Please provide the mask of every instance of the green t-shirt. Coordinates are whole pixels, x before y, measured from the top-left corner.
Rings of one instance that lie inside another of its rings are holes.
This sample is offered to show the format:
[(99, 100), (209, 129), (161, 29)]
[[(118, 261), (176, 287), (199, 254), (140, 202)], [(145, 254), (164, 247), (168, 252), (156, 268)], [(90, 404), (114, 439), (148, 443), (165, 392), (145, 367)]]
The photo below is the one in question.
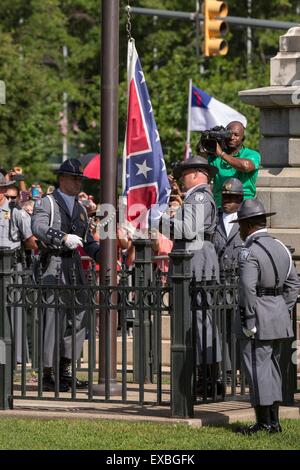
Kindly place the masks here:
[(243, 183), (244, 199), (250, 199), (256, 196), (256, 182), (261, 159), (259, 152), (245, 147), (242, 147), (238, 153), (233, 157), (251, 160), (254, 164), (255, 170), (247, 173), (238, 171), (225, 161), (218, 156), (212, 156), (208, 157), (209, 164), (217, 168), (218, 172), (213, 181), (213, 191), (217, 206), (219, 208), (221, 207), (222, 187), (226, 179), (233, 177), (238, 179)]

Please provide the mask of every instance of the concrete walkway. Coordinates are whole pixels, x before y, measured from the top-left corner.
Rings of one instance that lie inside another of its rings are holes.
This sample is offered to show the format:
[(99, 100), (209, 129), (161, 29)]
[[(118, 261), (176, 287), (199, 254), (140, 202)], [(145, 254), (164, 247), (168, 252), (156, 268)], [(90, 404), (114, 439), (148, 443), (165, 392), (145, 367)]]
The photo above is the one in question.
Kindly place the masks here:
[[(221, 425), (232, 423), (238, 421), (249, 421), (254, 420), (254, 413), (248, 401), (239, 399), (207, 404), (200, 404), (195, 406), (195, 417), (192, 419), (185, 419), (172, 417), (169, 405), (158, 406), (154, 404), (141, 406), (136, 404), (125, 404), (102, 402), (77, 402), (65, 401), (29, 400), (16, 399), (14, 402), (14, 410), (0, 411), (0, 419), (5, 417), (49, 419), (86, 419), (125, 420), (139, 422), (151, 422), (169, 424), (179, 423), (197, 427), (208, 425)], [(300, 419), (300, 394), (296, 394), (296, 399), (295, 406), (291, 407), (281, 407), (280, 414), (282, 418)]]

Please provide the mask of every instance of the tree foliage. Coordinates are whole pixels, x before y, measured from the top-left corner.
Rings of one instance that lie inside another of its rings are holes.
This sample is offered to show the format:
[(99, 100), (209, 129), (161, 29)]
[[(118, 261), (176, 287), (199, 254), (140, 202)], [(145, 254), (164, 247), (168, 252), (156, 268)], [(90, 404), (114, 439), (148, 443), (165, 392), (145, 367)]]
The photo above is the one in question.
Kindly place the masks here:
[[(62, 130), (63, 92), (68, 94), (68, 140), (70, 157), (99, 150), (100, 134), (100, 113), (101, 47), (100, 40), (101, 14), (100, 1), (94, 0), (0, 0), (0, 79), (6, 81), (7, 95), (7, 104), (0, 107), (0, 164), (7, 168), (17, 164), (22, 165), (29, 179), (51, 180), (49, 163), (62, 160)], [(161, 19), (132, 14), (132, 31), (147, 80), (154, 111), (167, 161), (181, 160), (186, 136), (188, 79), (192, 78), (194, 83), (218, 99), (234, 107), (246, 115), (249, 121), (247, 143), (253, 147), (258, 147), (259, 141), (258, 110), (241, 103), (237, 91), (269, 85), (269, 58), (277, 53), (279, 35), (285, 32), (259, 29), (253, 30), (253, 54), (251, 65), (247, 62), (246, 50), (247, 32), (245, 28), (231, 28), (230, 38), (230, 51), (228, 57), (206, 59), (196, 55), (196, 42), (201, 43), (201, 37), (197, 38), (195, 24), (190, 21)], [(120, 95), (119, 154), (122, 150), (126, 119), (126, 61), (127, 49), (125, 0), (120, 0)], [(297, 0), (257, 0), (252, 2), (252, 17), (296, 21)], [(131, 0), (131, 6), (194, 12), (195, 0)], [(230, 15), (247, 16), (247, 0), (228, 0)], [(68, 51), (68, 58), (63, 56), (64, 45)], [(193, 134), (193, 144), (199, 136)]]

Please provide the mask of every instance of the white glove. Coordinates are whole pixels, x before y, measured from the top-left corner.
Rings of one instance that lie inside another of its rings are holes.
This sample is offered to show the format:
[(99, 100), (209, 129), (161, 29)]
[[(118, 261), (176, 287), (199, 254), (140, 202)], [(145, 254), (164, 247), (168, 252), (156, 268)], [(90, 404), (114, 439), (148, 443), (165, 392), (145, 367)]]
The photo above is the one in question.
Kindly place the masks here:
[(255, 325), (252, 329), (248, 329), (243, 327), (242, 329), (244, 334), (245, 334), (246, 337), (250, 338), (254, 336), (257, 331), (257, 329)]
[(68, 234), (66, 237), (64, 245), (71, 250), (73, 250), (77, 248), (79, 246), (83, 246), (82, 238), (74, 234)]

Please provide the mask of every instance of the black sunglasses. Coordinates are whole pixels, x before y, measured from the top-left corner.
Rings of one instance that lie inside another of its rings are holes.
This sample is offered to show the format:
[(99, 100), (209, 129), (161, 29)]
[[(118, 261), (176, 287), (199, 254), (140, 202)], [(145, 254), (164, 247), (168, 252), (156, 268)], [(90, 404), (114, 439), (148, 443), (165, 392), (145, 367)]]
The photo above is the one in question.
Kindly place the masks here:
[(9, 200), (16, 200), (18, 196), (6, 196), (8, 195), (4, 196)]

